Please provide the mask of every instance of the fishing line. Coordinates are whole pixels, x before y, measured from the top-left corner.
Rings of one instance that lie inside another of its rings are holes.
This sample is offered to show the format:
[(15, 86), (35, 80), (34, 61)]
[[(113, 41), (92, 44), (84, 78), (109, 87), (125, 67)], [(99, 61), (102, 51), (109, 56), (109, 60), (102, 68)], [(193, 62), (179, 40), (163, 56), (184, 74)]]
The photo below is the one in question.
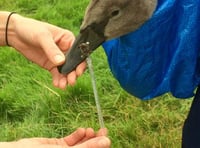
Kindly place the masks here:
[(92, 58), (91, 60), (90, 56), (88, 56), (87, 61), (86, 59), (88, 65), (89, 71), (91, 78), (91, 79), (93, 90), (95, 101), (96, 106), (97, 110), (98, 117), (99, 123), (101, 128), (104, 128), (105, 127), (102, 113), (100, 104), (99, 99), (99, 98), (96, 85), (96, 81), (95, 77), (92, 63)]

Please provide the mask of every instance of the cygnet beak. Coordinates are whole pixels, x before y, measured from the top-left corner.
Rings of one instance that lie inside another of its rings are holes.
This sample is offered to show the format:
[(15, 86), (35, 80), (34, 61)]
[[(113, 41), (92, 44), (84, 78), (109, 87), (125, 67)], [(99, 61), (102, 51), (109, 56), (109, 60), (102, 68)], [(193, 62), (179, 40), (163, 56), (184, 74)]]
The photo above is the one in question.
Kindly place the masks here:
[(94, 24), (89, 26), (83, 30), (81, 30), (79, 35), (77, 36), (75, 41), (71, 48), (70, 49), (66, 54), (66, 60), (64, 64), (58, 67), (59, 72), (63, 74), (67, 74), (74, 70), (75, 70), (76, 67), (82, 62), (96, 49), (103, 43), (106, 39), (102, 33), (103, 29), (104, 28), (100, 29), (98, 26), (96, 29), (96, 24)]

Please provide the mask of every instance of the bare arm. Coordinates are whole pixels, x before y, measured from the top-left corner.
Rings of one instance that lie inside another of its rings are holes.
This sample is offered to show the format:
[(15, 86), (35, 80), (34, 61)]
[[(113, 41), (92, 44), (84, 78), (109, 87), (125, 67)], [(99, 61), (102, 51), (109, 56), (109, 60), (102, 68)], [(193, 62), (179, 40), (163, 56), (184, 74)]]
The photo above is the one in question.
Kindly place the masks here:
[[(86, 66), (85, 62), (81, 63), (74, 71), (67, 75), (63, 75), (58, 72), (57, 66), (61, 64), (65, 61), (65, 57), (63, 53), (67, 51), (71, 46), (75, 38), (72, 32), (68, 30), (43, 22), (35, 20), (30, 18), (24, 17), (18, 14), (12, 14), (9, 21), (7, 33), (7, 37), (9, 45), (11, 46), (21, 53), (27, 58), (50, 72), (52, 74), (53, 82), (54, 86), (64, 89), (68, 85), (74, 85), (78, 76), (80, 76), (84, 71)], [(6, 25), (10, 12), (0, 11), (0, 46), (6, 46), (5, 34), (6, 30)]]

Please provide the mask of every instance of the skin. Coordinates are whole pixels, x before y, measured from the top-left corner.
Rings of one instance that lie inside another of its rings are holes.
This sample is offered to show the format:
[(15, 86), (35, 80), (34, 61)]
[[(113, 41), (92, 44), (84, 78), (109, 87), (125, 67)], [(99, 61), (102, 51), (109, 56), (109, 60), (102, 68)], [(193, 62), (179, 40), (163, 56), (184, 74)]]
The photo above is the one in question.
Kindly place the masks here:
[(59, 139), (57, 138), (32, 138), (22, 139), (18, 141), (12, 142), (0, 142), (0, 147), (7, 148), (22, 148), (20, 147), (27, 148), (109, 148), (110, 144), (110, 140), (106, 137), (104, 136), (107, 134), (107, 130), (105, 129), (100, 129), (96, 134), (92, 128), (83, 129), (85, 128), (80, 128), (68, 136)]
[[(65, 57), (63, 53), (67, 51), (71, 46), (74, 40), (74, 35), (69, 31), (50, 24), (21, 16), (17, 14), (13, 14), (10, 18), (8, 29), (8, 41), (9, 45), (18, 51), (22, 54), (28, 59), (37, 64), (43, 68), (49, 71), (52, 75), (53, 80), (53, 84), (57, 87), (64, 89), (68, 84), (73, 86), (78, 76), (80, 76), (84, 71), (86, 66), (85, 62), (81, 63), (76, 69), (67, 75), (60, 74), (57, 69), (57, 66), (61, 64), (65, 61)], [(18, 141), (10, 142), (0, 142), (0, 147), (7, 148), (65, 148), (109, 148), (111, 143), (107, 136), (107, 129), (100, 129), (96, 134), (93, 129), (89, 128), (88, 129), (80, 128), (73, 133), (66, 137), (58, 139), (56, 138), (34, 138), (22, 139)], [(0, 11), (0, 46), (6, 46), (5, 36), (6, 24), (8, 16), (11, 12)]]
[[(84, 62), (78, 65), (76, 69), (67, 75), (60, 74), (57, 69), (57, 66), (61, 64), (65, 61), (65, 57), (63, 53), (67, 51), (71, 46), (75, 38), (72, 32), (47, 23), (24, 17), (17, 14), (13, 14), (10, 19), (8, 29), (8, 41), (10, 46), (14, 48), (22, 54), (27, 58), (38, 65), (47, 70), (52, 74), (53, 82), (54, 86), (63, 89), (68, 85), (74, 85), (77, 79), (84, 71), (86, 67), (86, 63)], [(0, 42), (0, 46), (6, 46), (5, 37), (4, 39), (5, 33), (5, 26), (9, 12), (0, 12), (0, 37), (1, 35)]]

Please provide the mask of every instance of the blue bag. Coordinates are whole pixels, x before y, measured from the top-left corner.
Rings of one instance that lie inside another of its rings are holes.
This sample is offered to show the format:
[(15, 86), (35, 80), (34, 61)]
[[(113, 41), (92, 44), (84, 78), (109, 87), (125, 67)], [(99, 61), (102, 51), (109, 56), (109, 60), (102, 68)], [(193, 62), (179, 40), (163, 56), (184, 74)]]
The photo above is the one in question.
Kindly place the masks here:
[(200, 15), (200, 0), (158, 0), (158, 5), (151, 19), (136, 31), (130, 33), (124, 36), (105, 42), (103, 46), (107, 55), (110, 67), (113, 74), (123, 88), (128, 92), (137, 97), (145, 100), (153, 98), (170, 91), (176, 98), (188, 98), (193, 96), (195, 89), (200, 82)]

